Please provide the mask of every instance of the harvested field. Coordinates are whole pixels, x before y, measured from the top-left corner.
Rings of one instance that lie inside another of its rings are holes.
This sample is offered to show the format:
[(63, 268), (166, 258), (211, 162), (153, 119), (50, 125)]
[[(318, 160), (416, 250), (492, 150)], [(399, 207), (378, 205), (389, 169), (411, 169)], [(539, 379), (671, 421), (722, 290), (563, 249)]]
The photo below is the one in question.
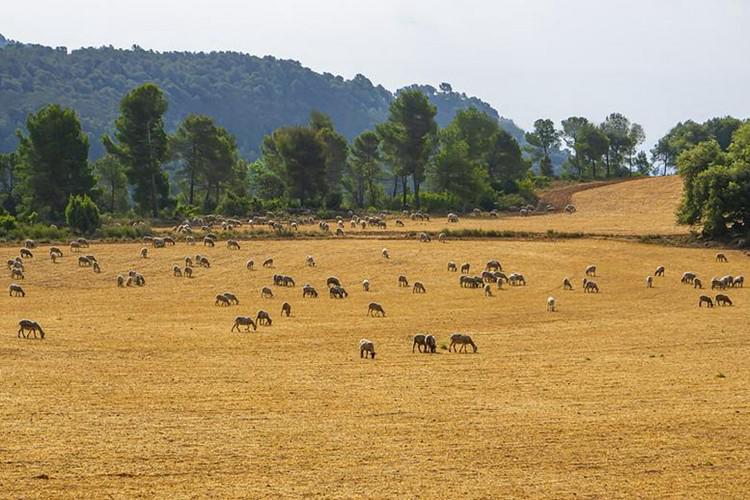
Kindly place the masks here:
[[(729, 289), (734, 307), (697, 308), (699, 291), (678, 282), (682, 271), (695, 271), (707, 282), (712, 275), (746, 274), (750, 257), (728, 250), (729, 263), (715, 263), (713, 251), (584, 239), (559, 242), (453, 241), (446, 244), (352, 239), (242, 242), (242, 251), (184, 245), (149, 251), (149, 259), (139, 259), (139, 244), (95, 245), (89, 250), (102, 264), (101, 275), (77, 266), (76, 257), (67, 254), (56, 265), (41, 256), (27, 263), (24, 298), (0, 297), (0, 351), (3, 361), (0, 376), (0, 488), (7, 497), (197, 496), (228, 497), (434, 497), (619, 496), (744, 497), (750, 486), (750, 419), (748, 313), (750, 290)], [(447, 261), (470, 262), (475, 274), (491, 258), (500, 259), (506, 271), (524, 272), (529, 285), (493, 290), (494, 298), (458, 286), (458, 273), (446, 272)], [(249, 333), (229, 333), (235, 315), (254, 315), (260, 308), (270, 312), (274, 324)], [(211, 269), (196, 268), (194, 279), (172, 277), (171, 267), (196, 252), (209, 256)], [(450, 354), (443, 348), (454, 331), (471, 334), (479, 347), (476, 354)], [(39, 320), (48, 335), (44, 341), (16, 339), (19, 318)], [(438, 354), (412, 354), (412, 334), (430, 332), (438, 337)], [(145, 274), (146, 287), (116, 288), (114, 276), (131, 268)], [(586, 264), (597, 264), (600, 294), (583, 294), (580, 284)], [(273, 287), (275, 299), (260, 299), (260, 287), (271, 286), (274, 272), (293, 276), (297, 287)], [(324, 280), (337, 275), (350, 293), (345, 300), (329, 300)], [(399, 273), (424, 283), (428, 293), (417, 295), (396, 284)], [(362, 337), (375, 341), (376, 360), (360, 360), (357, 344)], [(238, 295), (240, 306), (214, 307), (214, 296), (228, 290)], [(667, 274), (647, 290), (643, 279), (663, 263)], [(301, 285), (309, 282), (322, 293), (319, 299), (302, 299)], [(366, 317), (368, 302), (382, 303), (386, 318)], [(292, 317), (283, 319), (278, 313), (284, 300), (292, 303)], [(585, 205), (603, 202), (583, 198), (579, 213), (565, 220), (586, 217)], [(560, 285), (564, 276), (572, 277), (575, 291), (563, 292)], [(557, 298), (558, 312), (545, 313), (546, 298)], [(263, 270), (258, 263), (272, 255), (276, 268)], [(315, 255), (317, 268), (305, 267), (305, 255)], [(17, 249), (0, 247), (0, 256), (11, 258)], [(366, 277), (373, 291), (364, 294), (359, 284)], [(555, 215), (517, 220), (528, 225)], [(245, 270), (246, 259), (256, 260), (256, 271)], [(385, 245), (392, 253), (389, 261), (379, 255)]]

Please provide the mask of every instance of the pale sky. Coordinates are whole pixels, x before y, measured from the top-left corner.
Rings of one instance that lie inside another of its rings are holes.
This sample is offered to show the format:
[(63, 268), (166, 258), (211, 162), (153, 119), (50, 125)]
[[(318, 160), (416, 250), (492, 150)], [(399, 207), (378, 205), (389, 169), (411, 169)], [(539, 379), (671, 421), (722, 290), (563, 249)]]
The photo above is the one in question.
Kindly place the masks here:
[(229, 50), (296, 60), (316, 71), (324, 71), (350, 78), (359, 73), (392, 90), (408, 84), (450, 82), (455, 89), (481, 98), (526, 129), (540, 116), (558, 121), (576, 114), (598, 121), (617, 110), (645, 127), (648, 147), (678, 121), (690, 118), (701, 121), (713, 116), (730, 114), (742, 118), (750, 117), (750, 0), (739, 0), (413, 0), (409, 1), (299, 0), (256, 1), (214, 0), (114, 0), (3, 0), (0, 33), (14, 40), (69, 47), (112, 45), (127, 48), (135, 43), (147, 49), (200, 51)]

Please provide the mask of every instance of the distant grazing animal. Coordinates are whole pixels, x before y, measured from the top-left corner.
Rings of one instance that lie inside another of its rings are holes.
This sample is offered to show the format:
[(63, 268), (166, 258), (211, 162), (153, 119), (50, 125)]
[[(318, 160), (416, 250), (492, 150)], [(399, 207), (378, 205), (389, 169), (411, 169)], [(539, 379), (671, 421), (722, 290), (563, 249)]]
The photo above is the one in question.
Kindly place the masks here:
[(599, 293), (599, 288), (596, 282), (590, 280), (585, 282), (584, 288), (584, 292), (589, 293), (596, 292), (594, 293)]
[(523, 274), (517, 273), (513, 273), (508, 276), (508, 280), (511, 285), (514, 286), (521, 285), (526, 286), (527, 283), (525, 278)]
[(302, 289), (303, 293), (303, 298), (309, 297), (316, 298), (318, 297), (318, 293), (316, 289), (315, 288), (311, 286), (306, 284)]
[(362, 281), (362, 283), (363, 291), (368, 292), (369, 292), (370, 288), (370, 282), (366, 279)]
[(207, 236), (206, 235), (203, 239), (203, 242), (204, 246), (213, 247), (215, 246), (215, 240)]
[(184, 261), (185, 265), (191, 267), (193, 266), (193, 262), (192, 258), (186, 256), (184, 259)]
[(407, 277), (403, 275), (400, 275), (398, 278), (398, 286), (401, 287), (408, 287), (409, 285)]
[(697, 277), (696, 273), (692, 272), (684, 272), (681, 278), (681, 282), (685, 284), (692, 284), (696, 278)]
[(57, 247), (51, 247), (49, 250), (49, 252), (50, 256), (61, 257), (63, 257), (63, 252)]
[(125, 287), (131, 287), (133, 284), (134, 283), (133, 278), (132, 276), (128, 276), (125, 282)]
[(413, 343), (412, 352), (414, 353), (415, 346), (419, 352), (427, 352), (426, 337), (428, 336), (424, 334), (418, 334), (413, 337)]
[(646, 287), (649, 288), (653, 288), (653, 284), (654, 278), (651, 276), (647, 276), (646, 281)]
[(251, 326), (255, 332), (257, 330), (257, 326), (253, 318), (249, 317), (241, 316), (237, 316), (234, 321), (233, 328), (229, 331), (234, 331), (236, 328), (239, 333), (240, 329), (239, 326), (246, 326), (245, 331), (249, 332)]
[(338, 286), (342, 286), (340, 280), (337, 278), (333, 276), (329, 277), (328, 277), (326, 281), (326, 285), (329, 287)]
[(493, 296), (491, 286), (490, 284), (485, 284), (484, 287), (484, 295), (489, 297)]
[(39, 332), (42, 340), (45, 336), (45, 333), (39, 323), (35, 321), (26, 319), (19, 320), (19, 328), (18, 332), (17, 337), (21, 337), (28, 338), (28, 333), (33, 333), (35, 339), (37, 337), (37, 332)]
[(233, 239), (229, 239), (228, 241), (227, 239), (227, 248), (229, 249), (240, 250), (240, 246), (239, 242)]
[[(473, 340), (471, 336), (457, 333), (453, 333), (450, 338), (451, 340), (449, 348), (449, 352), (452, 350), (456, 352), (466, 352), (466, 346), (468, 345), (472, 346), (474, 354), (477, 352), (477, 347)], [(460, 345), (460, 349), (456, 347)]]
[(342, 299), (348, 296), (348, 294), (344, 288), (338, 286), (334, 286), (329, 289), (329, 294), (330, 298), (335, 298)]
[(306, 265), (309, 267), (315, 267), (316, 265), (316, 263), (314, 257), (310, 255), (309, 254), (306, 258)]
[(439, 233), (438, 237), (438, 241), (442, 243), (446, 243), (447, 241), (447, 234), (443, 232), (444, 233)]
[(447, 219), (449, 223), (458, 223), (459, 221), (459, 217), (455, 214), (454, 213), (450, 213), (447, 215)]
[(164, 237), (163, 240), (165, 245), (169, 245), (174, 246), (176, 245), (176, 243), (174, 239), (170, 237)]
[(79, 252), (81, 248), (81, 244), (76, 241), (72, 241), (71, 243), (70, 241), (70, 248), (72, 252)]
[(118, 275), (116, 280), (117, 282), (117, 286), (120, 287), (124, 287), (125, 285), (126, 278), (122, 275)]
[(215, 305), (220, 306), (230, 306), (230, 302), (229, 299), (222, 294), (218, 294), (215, 298)]
[(147, 247), (143, 247), (140, 251), (140, 257), (143, 258), (148, 258), (148, 249)]
[(418, 294), (426, 293), (426, 289), (422, 283), (417, 281), (418, 282), (414, 282), (413, 287), (413, 293), (420, 293)]
[(732, 301), (731, 300), (727, 295), (721, 294), (717, 294), (715, 298), (715, 303), (720, 306), (729, 305), (729, 306), (733, 305)]
[(501, 263), (497, 260), (491, 260), (486, 263), (485, 270), (490, 271), (502, 271), (502, 267)]
[(11, 283), (9, 286), (9, 296), (21, 297), (25, 297), (25, 292), (21, 286), (15, 283)]
[(570, 214), (572, 214), (576, 212), (576, 208), (574, 205), (570, 204), (569, 204), (564, 208), (564, 212)]
[(19, 252), (20, 256), (23, 258), (33, 258), (33, 254), (29, 249), (25, 248), (21, 248)]
[(192, 278), (193, 276), (193, 271), (192, 267), (186, 266), (183, 271), (183, 273), (184, 277), (188, 278)]
[(152, 241), (152, 246), (156, 248), (162, 248), (166, 246), (166, 241), (162, 238), (153, 238)]
[(24, 242), (24, 247), (29, 249), (33, 249), (37, 247), (35, 240), (30, 239), (26, 239)]
[(273, 293), (271, 289), (267, 287), (263, 287), (261, 291), (261, 297), (264, 298), (273, 298)]
[(186, 239), (186, 243), (189, 245), (195, 245), (195, 238), (192, 236), (187, 236)]
[(733, 279), (733, 287), (744, 287), (744, 276), (738, 276)]
[(210, 262), (207, 257), (204, 256), (200, 256), (202, 257), (198, 260), (198, 264), (202, 267), (206, 268), (210, 268)]
[(274, 262), (273, 258), (268, 258), (263, 262), (262, 267), (267, 268), (272, 268), (274, 263)]
[(383, 258), (387, 259), (391, 258), (390, 257), (388, 249), (385, 248), (382, 250), (382, 254)]
[(703, 288), (702, 281), (698, 278), (694, 278), (693, 282), (694, 286), (694, 288), (702, 289)]
[(371, 359), (374, 359), (376, 354), (373, 342), (366, 339), (362, 339), (359, 343), (360, 355), (361, 358), (368, 358), (368, 354)]
[(26, 279), (22, 270), (18, 268), (13, 268), (11, 271), (11, 279)]
[(714, 307), (714, 305), (713, 301), (710, 296), (702, 295), (699, 298), (699, 308), (700, 306), (701, 308), (704, 303), (709, 307)]
[(457, 267), (455, 262), (451, 261), (448, 263), (447, 270), (450, 272), (455, 272), (457, 271)]
[(373, 302), (368, 305), (368, 312), (367, 314), (371, 316), (375, 316), (377, 312), (378, 314), (379, 312), (380, 316), (383, 316), (384, 318), (385, 314), (383, 307), (379, 304)]
[(284, 302), (282, 305), (281, 312), (281, 317), (285, 316), (289, 317), (291, 313), (291, 306), (288, 302)]
[(421, 234), (420, 232), (419, 238), (420, 242), (431, 242), (431, 238), (430, 235), (424, 232), (422, 232)]
[(235, 305), (239, 305), (239, 301), (237, 297), (233, 294), (229, 292), (226, 292), (222, 294), (230, 303)]
[(589, 265), (585, 270), (586, 277), (587, 276), (596, 276), (596, 271), (597, 269), (595, 265)]
[(77, 238), (75, 241), (83, 248), (88, 248), (90, 245), (87, 239), (83, 238)]
[(427, 348), (427, 350), (431, 353), (435, 353), (436, 351), (437, 345), (436, 338), (432, 335), (427, 335), (425, 339), (425, 344)]
[(78, 259), (78, 263), (79, 267), (88, 267), (92, 266), (93, 262), (87, 257), (89, 256), (80, 256)]
[(714, 277), (711, 281), (711, 289), (724, 289), (725, 287), (725, 282), (721, 279)]
[(573, 290), (573, 287), (571, 282), (569, 278), (565, 277), (563, 281), (563, 289), (566, 290)]
[(556, 301), (554, 297), (550, 296), (547, 300), (547, 304), (546, 309), (549, 312), (555, 312), (556, 310)]
[(254, 261), (251, 259), (246, 262), (246, 268), (249, 270), (253, 270), (254, 266)]
[(470, 263), (463, 263), (461, 266), (460, 271), (461, 269), (461, 274), (468, 274), (470, 271)]
[(100, 263), (99, 265), (99, 263), (95, 261), (93, 264), (93, 272), (97, 273), (101, 273)]
[(715, 260), (718, 262), (728, 262), (728, 260), (725, 254), (723, 253), (717, 253), (715, 257)]
[(661, 277), (664, 276), (665, 271), (665, 267), (663, 266), (658, 266), (655, 271), (654, 275), (657, 276)]
[(262, 310), (261, 310), (257, 312), (256, 321), (258, 325), (262, 325), (271, 326), (272, 324), (272, 320), (270, 316), (266, 311)]
[(173, 265), (173, 276), (176, 277), (182, 277), (182, 270), (180, 266), (175, 265), (174, 267)]

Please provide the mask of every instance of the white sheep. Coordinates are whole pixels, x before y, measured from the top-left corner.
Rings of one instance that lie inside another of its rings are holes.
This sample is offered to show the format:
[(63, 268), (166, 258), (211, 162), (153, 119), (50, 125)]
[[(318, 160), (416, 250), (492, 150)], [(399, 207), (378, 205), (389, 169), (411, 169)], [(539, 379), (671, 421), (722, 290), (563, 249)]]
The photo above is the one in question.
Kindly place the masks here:
[(374, 344), (371, 340), (363, 339), (359, 341), (360, 357), (365, 359), (369, 355), (371, 359), (374, 359), (376, 354), (375, 351)]

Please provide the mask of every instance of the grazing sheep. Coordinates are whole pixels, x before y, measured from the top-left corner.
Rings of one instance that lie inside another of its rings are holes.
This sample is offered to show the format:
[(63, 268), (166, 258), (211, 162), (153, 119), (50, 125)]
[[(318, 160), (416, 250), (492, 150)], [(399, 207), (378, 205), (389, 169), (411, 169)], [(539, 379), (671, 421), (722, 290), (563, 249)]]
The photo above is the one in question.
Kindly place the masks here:
[(144, 258), (148, 258), (148, 249), (147, 247), (143, 247), (140, 251), (140, 257), (146, 259)]
[(49, 250), (49, 252), (50, 256), (61, 257), (63, 257), (63, 252), (57, 247), (51, 247)]
[(192, 278), (193, 276), (193, 268), (189, 266), (186, 266), (183, 271), (183, 276), (187, 278)]
[(251, 259), (246, 262), (246, 269), (251, 270), (255, 269), (254, 268), (254, 260)]
[(11, 283), (9, 286), (9, 296), (21, 297), (25, 297), (25, 292), (21, 286), (15, 283)]
[(413, 287), (413, 293), (418, 293), (423, 294), (421, 293), (426, 293), (426, 289), (422, 283), (417, 281), (418, 282), (414, 282)]
[(118, 275), (116, 279), (117, 285), (119, 287), (124, 287), (125, 285), (126, 278), (122, 275)]
[(684, 284), (692, 284), (696, 278), (697, 274), (693, 272), (684, 272), (681, 278), (681, 282)]
[(72, 252), (79, 252), (81, 248), (81, 247), (80, 243), (76, 241), (72, 241), (71, 243), (70, 241), (70, 248)]
[(314, 257), (310, 255), (309, 254), (306, 258), (306, 265), (309, 267), (315, 267), (316, 265), (316, 263)]
[[(449, 352), (452, 350), (456, 352), (466, 352), (466, 346), (468, 345), (472, 346), (474, 354), (477, 352), (477, 347), (472, 338), (468, 335), (453, 333), (450, 338), (451, 340), (449, 348)], [(456, 347), (461, 345), (460, 349)]]
[(715, 298), (715, 301), (716, 305), (722, 306), (729, 305), (729, 306), (733, 305), (732, 301), (731, 300), (727, 295), (721, 294), (717, 294)]
[(487, 262), (485, 268), (486, 271), (502, 271), (502, 267), (501, 263), (497, 260), (494, 259)]
[(725, 254), (723, 253), (717, 253), (715, 257), (715, 260), (718, 262), (728, 262), (728, 260)]
[(274, 263), (274, 262), (273, 258), (268, 258), (262, 263), (262, 267), (267, 268), (272, 268)]
[(385, 313), (383, 307), (379, 304), (373, 302), (368, 305), (368, 312), (367, 314), (371, 316), (375, 316), (375, 313), (380, 313), (380, 316), (385, 317)]
[(262, 325), (271, 326), (272, 324), (272, 320), (268, 312), (264, 311), (265, 310), (261, 310), (257, 312), (256, 321), (258, 325)]
[(383, 258), (387, 259), (391, 258), (390, 257), (388, 249), (384, 248), (382, 250), (382, 254)]
[(714, 277), (711, 281), (711, 289), (724, 289), (725, 287), (725, 282), (721, 279)]
[(484, 295), (490, 297), (492, 297), (493, 296), (490, 284), (485, 284), (484, 287)]
[(29, 249), (33, 249), (37, 246), (35, 241), (31, 239), (26, 239), (24, 242), (24, 247)]
[(239, 301), (237, 297), (233, 294), (229, 292), (226, 292), (222, 294), (229, 302), (230, 303), (235, 305), (239, 305)]
[(366, 279), (362, 281), (363, 292), (369, 292), (370, 288), (370, 282)]
[(218, 306), (226, 306), (226, 307), (230, 306), (230, 302), (228, 298), (222, 294), (218, 294), (215, 298), (215, 305)]
[(37, 337), (37, 332), (39, 332), (42, 340), (45, 336), (45, 333), (40, 325), (36, 321), (25, 319), (19, 320), (19, 328), (17, 336), (19, 339), (22, 335), (24, 338), (28, 338), (28, 333), (33, 333), (35, 339)]
[(546, 310), (549, 312), (555, 312), (556, 310), (556, 301), (554, 297), (550, 296), (547, 300)]
[(202, 267), (206, 268), (210, 268), (210, 262), (207, 257), (203, 256), (202, 255), (198, 261), (198, 264)]
[(182, 277), (182, 269), (180, 268), (181, 267), (176, 265), (174, 266), (173, 267), (173, 276), (176, 277)]
[(329, 289), (329, 297), (331, 298), (335, 298), (342, 299), (349, 296), (348, 295), (348, 294), (344, 288), (338, 286), (334, 286)]
[(89, 248), (90, 245), (87, 239), (80, 237), (82, 238), (77, 238), (76, 240), (82, 248)]
[(457, 270), (457, 266), (455, 262), (451, 261), (450, 261), (447, 266), (447, 270), (450, 272), (456, 272)]
[(318, 298), (318, 294), (317, 290), (313, 287), (307, 284), (302, 288), (303, 294), (303, 298), (310, 297), (314, 298)]
[(128, 276), (125, 282), (125, 286), (127, 287), (131, 287), (133, 284), (134, 283), (133, 278), (132, 276)]
[(167, 245), (175, 246), (176, 244), (175, 240), (173, 238), (169, 237), (164, 237), (163, 240), (164, 244)]
[(653, 284), (654, 278), (651, 276), (647, 276), (646, 281), (646, 287), (649, 288), (653, 288)]
[[(193, 259), (187, 256), (184, 259), (185, 266), (192, 267), (193, 265)], [(199, 260), (198, 258), (197, 260)]]
[(571, 282), (570, 279), (566, 277), (563, 281), (563, 289), (566, 290), (573, 290), (573, 287)]
[(425, 339), (426, 352), (435, 353), (437, 348), (437, 344), (436, 339), (433, 335), (427, 335)]
[(17, 268), (15, 268), (11, 270), (11, 279), (25, 279), (24, 273), (21, 269)]
[(261, 291), (261, 297), (264, 298), (273, 298), (273, 293), (271, 289), (267, 287), (263, 287)]
[(584, 292), (587, 293), (593, 293), (591, 292), (599, 293), (599, 288), (596, 282), (590, 280), (585, 282), (584, 288)]
[(427, 335), (423, 334), (416, 334), (413, 339), (413, 343), (412, 352), (414, 353), (415, 346), (419, 352), (427, 352), (428, 348), (426, 344), (426, 339)]
[(89, 256), (80, 256), (78, 259), (78, 263), (79, 267), (88, 267), (92, 266), (92, 261), (87, 257)]
[(517, 286), (519, 285), (526, 286), (527, 282), (523, 274), (517, 273), (513, 273), (508, 276), (508, 280), (512, 287), (513, 286)]
[(99, 265), (99, 263), (95, 261), (92, 266), (94, 274), (95, 273), (101, 273), (100, 263)]
[(408, 287), (409, 285), (407, 277), (403, 275), (400, 275), (398, 278), (398, 286), (401, 287)]
[(744, 276), (738, 276), (733, 279), (733, 283), (732, 286), (735, 287), (744, 287)]
[(460, 270), (461, 274), (468, 274), (470, 271), (470, 263), (463, 263), (461, 266)]
[(701, 308), (704, 303), (710, 308), (714, 307), (714, 305), (713, 301), (710, 296), (702, 295), (699, 298), (699, 308), (700, 306)]
[(203, 238), (203, 242), (204, 246), (213, 247), (215, 246), (215, 240), (209, 237), (210, 236), (206, 236)]
[(290, 316), (291, 312), (291, 305), (287, 302), (282, 303), (281, 314), (282, 317), (286, 315), (288, 317)]
[(698, 278), (694, 278), (693, 282), (695, 290), (696, 289), (701, 289), (703, 288), (702, 281)]
[(342, 286), (340, 280), (337, 278), (333, 276), (327, 278), (326, 283), (327, 287), (340, 286), (338, 287)]
[(152, 246), (155, 248), (163, 248), (167, 245), (166, 244), (165, 240), (162, 238), (153, 238), (152, 241)]
[(655, 271), (654, 275), (656, 276), (663, 277), (665, 272), (665, 267), (663, 266), (658, 266)]
[(239, 242), (233, 239), (229, 239), (228, 241), (227, 239), (227, 248), (231, 250), (240, 250), (240, 246)]
[(359, 343), (360, 355), (361, 358), (365, 358), (369, 355), (371, 359), (374, 359), (376, 354), (373, 342), (366, 339), (362, 339)]
[(424, 243), (427, 242), (431, 242), (431, 239), (430, 235), (424, 232), (421, 232), (419, 236), (419, 240)]
[(564, 208), (564, 212), (568, 214), (572, 214), (576, 212), (577, 210), (575, 206), (571, 204), (569, 204)]
[(585, 272), (586, 276), (596, 276), (596, 271), (597, 269), (595, 265), (588, 265), (590, 266), (586, 267)]
[(449, 213), (447, 216), (447, 221), (450, 223), (458, 223), (459, 221), (459, 217), (455, 214), (453, 213)]
[(19, 252), (21, 257), (24, 258), (33, 258), (33, 254), (29, 249), (25, 248), (21, 248)]
[(447, 234), (443, 232), (438, 234), (438, 241), (442, 243), (446, 243), (447, 241)]
[(240, 329), (239, 326), (246, 326), (245, 331), (249, 332), (251, 326), (255, 332), (257, 330), (257, 326), (253, 318), (249, 317), (241, 316), (237, 316), (234, 321), (233, 328), (229, 331), (234, 331), (236, 328), (239, 333)]

